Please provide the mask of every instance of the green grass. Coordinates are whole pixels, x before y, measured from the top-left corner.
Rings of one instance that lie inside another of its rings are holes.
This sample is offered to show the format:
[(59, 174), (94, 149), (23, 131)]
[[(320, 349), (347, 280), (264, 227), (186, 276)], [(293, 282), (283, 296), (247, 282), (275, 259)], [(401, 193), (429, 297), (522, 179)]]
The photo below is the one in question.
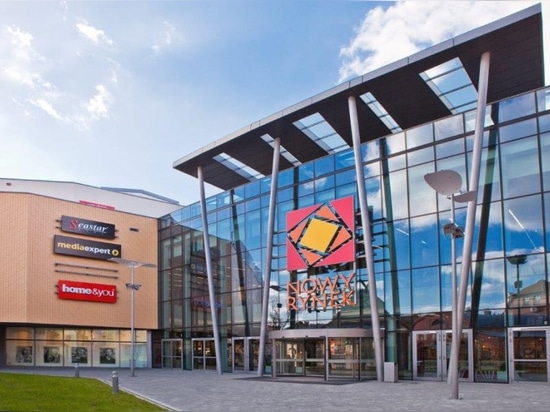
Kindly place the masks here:
[(112, 394), (112, 388), (108, 385), (95, 379), (87, 378), (61, 377), (5, 373), (0, 373), (0, 411), (55, 411), (59, 412), (70, 411), (162, 411), (163, 409), (158, 406), (121, 391), (116, 394)]

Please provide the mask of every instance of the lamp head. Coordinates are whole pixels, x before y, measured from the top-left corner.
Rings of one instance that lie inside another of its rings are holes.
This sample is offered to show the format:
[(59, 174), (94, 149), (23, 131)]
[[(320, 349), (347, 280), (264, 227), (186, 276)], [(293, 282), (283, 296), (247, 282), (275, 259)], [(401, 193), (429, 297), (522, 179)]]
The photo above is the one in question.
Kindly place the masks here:
[(460, 192), (462, 184), (462, 180), (460, 175), (456, 172), (451, 170), (442, 170), (433, 173), (429, 173), (424, 176), (425, 181), (436, 191), (440, 194), (445, 196), (449, 196), (456, 193)]

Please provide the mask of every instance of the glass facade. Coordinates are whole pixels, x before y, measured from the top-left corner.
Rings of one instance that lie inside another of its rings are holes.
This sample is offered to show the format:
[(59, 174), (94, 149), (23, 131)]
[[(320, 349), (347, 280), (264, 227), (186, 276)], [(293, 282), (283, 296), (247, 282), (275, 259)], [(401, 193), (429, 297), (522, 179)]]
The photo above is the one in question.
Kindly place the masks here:
[[(60, 367), (67, 366), (92, 367), (129, 367), (131, 356), (131, 331), (124, 329), (101, 329), (38, 327), (28, 327), (6, 327), (6, 343), (7, 365), (14, 366), (37, 366)], [(148, 358), (148, 332), (144, 330), (135, 330), (135, 361), (137, 367), (146, 367)]]
[[(548, 381), (547, 347), (548, 337), (548, 245), (550, 234), (550, 148), (550, 89), (542, 89), (494, 103), (487, 107), (471, 267), (463, 326), (464, 334), (460, 352), (461, 378), (475, 381), (508, 382), (514, 380)], [(454, 170), (461, 176), (467, 191), (472, 158), (474, 111), (467, 111), (363, 144), (361, 150), (373, 237), (376, 288), (386, 362), (396, 362), (400, 379), (422, 379), (438, 375), (448, 357), (447, 333), (451, 330), (451, 239), (443, 233), (443, 226), (451, 221), (451, 202), (428, 186), (423, 176), (438, 170)], [(346, 149), (278, 173), (268, 315), (269, 330), (371, 328), (369, 288), (352, 149)], [(217, 310), (225, 371), (234, 371), (234, 342), (259, 336), (260, 328), (271, 175), (208, 198), (206, 202)], [(197, 202), (159, 220), (161, 326), (164, 338), (183, 340), (182, 368), (193, 369), (194, 347), (206, 347), (213, 334), (200, 206)], [(357, 256), (353, 263), (288, 271), (286, 213), (352, 196), (355, 200)], [(289, 308), (287, 284), (325, 276), (330, 279), (355, 274), (353, 304), (339, 309), (313, 307)], [(280, 353), (285, 362), (280, 369), (294, 370), (296, 365), (290, 350), (311, 351), (311, 372), (315, 370), (315, 351), (325, 351), (325, 342), (279, 342), (265, 353)], [(344, 337), (329, 343), (331, 359), (339, 359), (348, 351), (372, 352), (361, 338), (348, 347)], [(455, 203), (456, 224), (465, 226), (466, 204)], [(462, 239), (457, 239), (458, 273), (462, 259)]]

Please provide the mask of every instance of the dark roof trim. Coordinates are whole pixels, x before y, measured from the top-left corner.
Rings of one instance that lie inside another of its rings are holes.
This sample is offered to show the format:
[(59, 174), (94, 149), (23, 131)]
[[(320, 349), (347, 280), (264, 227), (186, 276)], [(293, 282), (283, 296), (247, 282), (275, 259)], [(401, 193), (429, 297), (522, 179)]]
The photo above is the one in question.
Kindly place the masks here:
[[(491, 52), (488, 97), (490, 103), (544, 86), (544, 73), (541, 8), (539, 4), (436, 45), (311, 97), (242, 128), (195, 151), (175, 161), (172, 167), (196, 178), (198, 167), (202, 167), (205, 182), (226, 190), (248, 182), (245, 178), (223, 166), (213, 159), (217, 155), (224, 152), (265, 175), (270, 175), (273, 149), (260, 138), (267, 133), (274, 138), (279, 137), (283, 146), (303, 163), (325, 156), (326, 152), (304, 135), (292, 123), (318, 111), (340, 135), (346, 142), (351, 143), (347, 98), (351, 95), (360, 96), (369, 90), (404, 130), (452, 114), (420, 78), (419, 73), (456, 57), (460, 58), (476, 89), (481, 53)], [(391, 133), (362, 101), (358, 100), (359, 122), (361, 141), (365, 142), (385, 136)], [(280, 170), (292, 167), (291, 162), (281, 159)]]

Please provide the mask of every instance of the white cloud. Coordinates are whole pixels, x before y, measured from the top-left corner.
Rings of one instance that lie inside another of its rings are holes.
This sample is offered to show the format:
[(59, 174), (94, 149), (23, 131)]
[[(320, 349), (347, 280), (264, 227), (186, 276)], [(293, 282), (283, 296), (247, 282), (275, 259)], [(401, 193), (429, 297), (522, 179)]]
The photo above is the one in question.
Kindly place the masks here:
[(163, 22), (163, 27), (159, 36), (160, 40), (151, 47), (156, 54), (160, 53), (164, 50), (177, 45), (183, 41), (183, 36), (180, 31), (178, 31), (176, 27), (170, 23), (166, 21)]
[(8, 26), (3, 34), (2, 38), (7, 38), (9, 46), (6, 44), (0, 50), (3, 56), (0, 60), (1, 66), (3, 66), (3, 73), (6, 79), (15, 84), (24, 86), (31, 89), (43, 88), (47, 90), (52, 90), (52, 85), (45, 81), (35, 69), (37, 65), (43, 63), (45, 59), (38, 53), (34, 49), (32, 44), (34, 38), (31, 33), (22, 31), (19, 27), (13, 26)]
[(109, 109), (112, 104), (114, 100), (112, 96), (109, 92), (105, 86), (100, 84), (95, 87), (96, 91), (96, 94), (90, 98), (84, 106), (92, 119), (107, 118), (109, 117)]
[(537, 2), (525, 1), (401, 1), (385, 9), (379, 6), (368, 12), (349, 44), (341, 49), (340, 54), (343, 60), (339, 73), (339, 82), (361, 75), (415, 53), (432, 45), (436, 44), (530, 6)]
[(63, 117), (53, 108), (52, 104), (42, 99), (32, 100), (31, 98), (30, 103), (38, 107), (51, 116), (57, 120), (63, 120)]
[[(108, 118), (115, 99), (106, 85), (119, 83), (120, 64), (111, 57), (112, 49), (90, 53), (91, 43), (85, 40), (91, 40), (95, 44), (115, 45), (113, 41), (107, 37), (103, 31), (94, 28), (81, 19), (77, 19), (76, 27), (83, 37), (71, 37), (70, 42), (74, 43), (75, 53), (55, 55), (48, 49), (49, 45), (42, 41), (43, 32), (32, 33), (12, 24), (5, 26), (0, 32), (0, 83), (4, 94), (10, 93), (12, 108), (30, 122), (37, 120), (39, 113), (45, 113), (63, 126), (69, 126), (80, 131), (89, 131), (92, 122)], [(74, 30), (75, 24), (68, 23), (65, 27), (61, 26), (56, 34), (66, 36)], [(90, 86), (95, 84), (94, 93), (90, 98), (89, 92)], [(55, 51), (62, 52), (63, 48)]]
[(86, 21), (82, 20), (75, 25), (80, 34), (87, 38), (96, 44), (103, 43), (112, 46), (116, 43), (108, 37), (103, 30), (94, 27), (89, 25)]
[(26, 49), (30, 48), (33, 38), (32, 34), (25, 32), (21, 31), (18, 27), (11, 26), (6, 29), (12, 35), (12, 43), (16, 48), (21, 49)]

